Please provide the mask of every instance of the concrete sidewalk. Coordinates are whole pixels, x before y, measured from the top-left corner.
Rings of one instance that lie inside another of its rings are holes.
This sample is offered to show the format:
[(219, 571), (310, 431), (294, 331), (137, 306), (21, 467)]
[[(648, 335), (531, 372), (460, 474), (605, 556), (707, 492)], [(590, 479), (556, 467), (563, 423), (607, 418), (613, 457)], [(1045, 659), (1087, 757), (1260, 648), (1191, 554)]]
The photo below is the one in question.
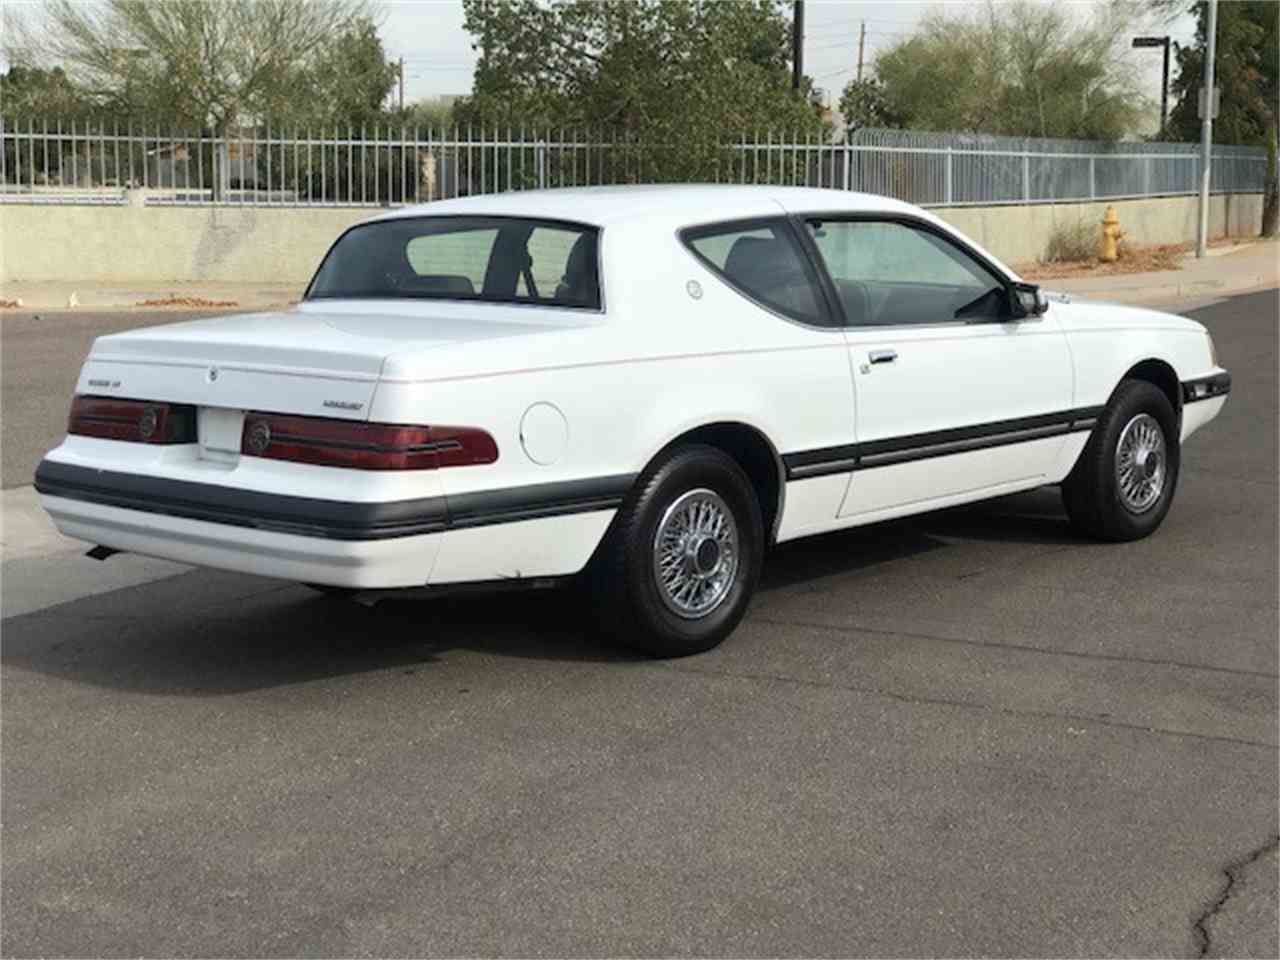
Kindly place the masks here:
[[(306, 284), (236, 284), (207, 282), (177, 283), (144, 287), (132, 284), (114, 285), (68, 281), (60, 283), (8, 283), (0, 287), (0, 301), (22, 301), (17, 310), (42, 312), (124, 310), (189, 310), (196, 309), (260, 310), (286, 306), (300, 299)], [(140, 306), (145, 302), (181, 298), (198, 299), (201, 303), (179, 303), (169, 307)], [(234, 306), (209, 306), (207, 302), (230, 303)]]
[(1231, 247), (1211, 248), (1207, 257), (1198, 260), (1192, 253), (1185, 258), (1181, 269), (1141, 273), (1039, 280), (1044, 289), (1065, 292), (1082, 298), (1134, 304), (1155, 305), (1177, 301), (1197, 300), (1227, 296), (1280, 286), (1280, 241), (1271, 238)]
[[(1280, 285), (1280, 241), (1268, 240), (1210, 250), (1210, 256), (1202, 260), (1189, 256), (1180, 270), (1043, 280), (1040, 284), (1049, 290), (1062, 291), (1084, 298), (1129, 303), (1155, 304), (1232, 295)], [(138, 306), (144, 301), (183, 298), (231, 302), (236, 305), (225, 309), (258, 310), (284, 307), (300, 299), (306, 285), (269, 284), (187, 283), (148, 288), (67, 282), (58, 284), (6, 284), (0, 292), (0, 300), (22, 300), (22, 311), (53, 312), (67, 310), (168, 309)], [(171, 309), (190, 310), (193, 304), (178, 304)], [(77, 306), (69, 306), (73, 294)]]

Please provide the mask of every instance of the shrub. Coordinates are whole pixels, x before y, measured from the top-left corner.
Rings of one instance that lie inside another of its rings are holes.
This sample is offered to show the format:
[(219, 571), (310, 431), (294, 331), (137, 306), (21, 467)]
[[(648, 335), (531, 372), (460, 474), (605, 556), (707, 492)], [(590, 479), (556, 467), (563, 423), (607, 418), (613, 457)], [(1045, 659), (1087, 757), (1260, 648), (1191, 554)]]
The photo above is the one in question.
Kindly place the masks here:
[(1059, 223), (1054, 226), (1041, 259), (1041, 263), (1051, 263), (1089, 261), (1096, 258), (1099, 243), (1097, 226), (1091, 222), (1082, 220), (1071, 223)]

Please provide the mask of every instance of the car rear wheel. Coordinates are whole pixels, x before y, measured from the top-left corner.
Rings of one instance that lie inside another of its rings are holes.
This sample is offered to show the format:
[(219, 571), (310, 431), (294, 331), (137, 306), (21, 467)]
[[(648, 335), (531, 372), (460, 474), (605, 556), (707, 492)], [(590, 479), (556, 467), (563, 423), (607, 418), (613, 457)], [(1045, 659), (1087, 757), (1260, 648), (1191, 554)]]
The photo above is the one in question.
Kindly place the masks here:
[(619, 512), (592, 566), (589, 579), (601, 627), (629, 646), (655, 656), (674, 657), (703, 652), (716, 646), (737, 626), (746, 611), (760, 575), (764, 540), (762, 515), (750, 481), (737, 462), (716, 447), (692, 443), (672, 450), (644, 473)]
[(1123, 380), (1102, 414), (1077, 464), (1062, 485), (1063, 500), (1073, 527), (1088, 535), (1110, 541), (1127, 541), (1145, 537), (1159, 527), (1171, 505), (1179, 473), (1180, 457), (1178, 422), (1173, 407), (1164, 392), (1147, 381)]

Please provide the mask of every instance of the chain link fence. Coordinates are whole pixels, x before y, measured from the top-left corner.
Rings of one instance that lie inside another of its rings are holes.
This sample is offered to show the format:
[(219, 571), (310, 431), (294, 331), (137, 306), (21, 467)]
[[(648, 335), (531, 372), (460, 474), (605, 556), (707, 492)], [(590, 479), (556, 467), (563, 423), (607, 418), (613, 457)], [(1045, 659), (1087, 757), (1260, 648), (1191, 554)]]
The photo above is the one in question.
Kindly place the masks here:
[[(883, 194), (925, 206), (1024, 204), (1196, 194), (1200, 181), (1199, 145), (1183, 143), (1112, 143), (886, 130), (860, 130), (846, 143), (762, 133), (704, 150), (691, 168), (687, 149), (565, 130), (373, 128), (319, 131), (242, 126), (218, 136), (119, 124), (0, 117), (0, 203), (125, 204), (134, 189), (146, 205), (360, 206), (381, 207), (521, 189), (684, 180), (823, 187)], [(1266, 168), (1265, 150), (1253, 147), (1215, 146), (1211, 190), (1219, 193), (1262, 192)]]

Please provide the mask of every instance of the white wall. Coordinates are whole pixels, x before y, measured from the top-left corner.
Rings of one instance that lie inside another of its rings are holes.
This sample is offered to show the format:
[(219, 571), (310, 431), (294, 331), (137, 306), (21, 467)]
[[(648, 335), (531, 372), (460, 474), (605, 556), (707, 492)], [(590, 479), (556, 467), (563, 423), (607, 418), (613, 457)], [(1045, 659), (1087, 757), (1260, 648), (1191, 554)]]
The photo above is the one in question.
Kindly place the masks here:
[[(68, 282), (114, 284), (222, 283), (303, 284), (309, 279), (327, 248), (345, 227), (380, 212), (370, 208), (148, 207), (135, 202), (125, 206), (3, 204), (0, 208), (0, 283)], [(1055, 226), (1065, 223), (1101, 221), (1107, 202), (937, 209), (937, 213), (1007, 263), (1034, 261), (1042, 252)], [(1188, 196), (1114, 202), (1129, 241), (1139, 244), (1191, 242), (1195, 238), (1197, 198)], [(1210, 234), (1255, 235), (1260, 227), (1262, 200), (1260, 193), (1212, 197)]]

